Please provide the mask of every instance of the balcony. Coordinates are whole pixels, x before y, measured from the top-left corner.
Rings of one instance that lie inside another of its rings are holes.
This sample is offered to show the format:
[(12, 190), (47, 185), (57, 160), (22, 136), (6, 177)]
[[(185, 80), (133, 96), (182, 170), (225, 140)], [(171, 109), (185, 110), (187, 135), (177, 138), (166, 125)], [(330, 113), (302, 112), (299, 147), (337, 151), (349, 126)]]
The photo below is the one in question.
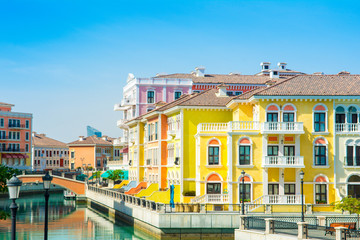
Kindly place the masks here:
[(122, 146), (127, 145), (128, 141), (128, 138), (126, 137), (120, 137), (114, 140), (114, 145), (117, 146)]
[(228, 130), (228, 123), (200, 123), (199, 125), (198, 123), (197, 130), (199, 132), (227, 132)]
[(360, 168), (360, 156), (345, 156), (344, 159), (344, 166), (348, 168)]
[[(264, 195), (263, 198), (263, 203), (266, 204), (301, 204), (301, 195)], [(304, 197), (304, 203), (305, 201), (305, 195)]]
[(360, 123), (336, 123), (335, 126), (335, 130), (336, 134), (359, 134), (360, 132)]
[(125, 123), (129, 120), (121, 119), (117, 121), (117, 127), (120, 128), (124, 129), (128, 129), (128, 127)]
[(261, 133), (266, 134), (304, 134), (303, 125), (303, 123), (301, 122), (263, 122), (261, 126)]
[(229, 202), (228, 198), (228, 194), (204, 194), (204, 195), (196, 197), (191, 200), (191, 202), (196, 203), (209, 203), (216, 204), (227, 203)]
[(260, 123), (257, 121), (230, 121), (228, 125), (229, 131), (256, 131), (260, 130)]
[(267, 168), (303, 168), (305, 167), (304, 162), (304, 157), (302, 156), (266, 156), (264, 157), (263, 158), (262, 167)]
[(10, 129), (27, 129), (25, 124), (9, 124), (8, 127)]
[(25, 152), (25, 149), (19, 149), (15, 148), (17, 149), (8, 148), (6, 149), (0, 149), (0, 152), (12, 152), (16, 153), (21, 152)]

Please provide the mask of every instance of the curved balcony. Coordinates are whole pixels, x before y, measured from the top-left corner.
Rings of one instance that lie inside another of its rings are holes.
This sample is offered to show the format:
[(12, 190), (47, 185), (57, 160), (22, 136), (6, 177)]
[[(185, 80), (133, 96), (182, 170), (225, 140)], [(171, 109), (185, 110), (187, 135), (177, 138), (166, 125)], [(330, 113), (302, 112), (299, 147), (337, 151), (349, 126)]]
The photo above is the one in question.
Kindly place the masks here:
[(262, 167), (267, 168), (303, 168), (305, 167), (304, 162), (304, 157), (302, 156), (266, 156), (264, 157), (263, 158)]
[(128, 129), (128, 126), (125, 124), (128, 120), (121, 119), (117, 121), (117, 127), (124, 129)]
[(261, 126), (261, 133), (266, 134), (304, 134), (303, 123), (304, 122), (263, 122)]

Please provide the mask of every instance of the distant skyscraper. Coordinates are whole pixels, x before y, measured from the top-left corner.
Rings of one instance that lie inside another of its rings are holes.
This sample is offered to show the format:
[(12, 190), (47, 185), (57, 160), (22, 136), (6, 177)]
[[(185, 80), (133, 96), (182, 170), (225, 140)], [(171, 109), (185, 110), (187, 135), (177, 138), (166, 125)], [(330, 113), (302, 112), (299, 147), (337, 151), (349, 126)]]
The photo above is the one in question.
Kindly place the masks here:
[(96, 135), (98, 137), (102, 137), (102, 132), (101, 132), (98, 130), (90, 126), (87, 126), (87, 134), (88, 138), (90, 136)]

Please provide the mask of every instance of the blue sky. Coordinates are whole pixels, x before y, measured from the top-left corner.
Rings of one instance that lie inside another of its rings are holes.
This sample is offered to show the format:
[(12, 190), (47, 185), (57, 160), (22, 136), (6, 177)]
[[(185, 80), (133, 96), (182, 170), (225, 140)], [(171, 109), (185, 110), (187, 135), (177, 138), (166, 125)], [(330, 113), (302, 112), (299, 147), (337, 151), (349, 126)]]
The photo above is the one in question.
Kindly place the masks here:
[(345, 70), (359, 74), (360, 45), (360, 1), (239, 1), (155, 1), (119, 0), (113, 1), (34, 0), (30, 1), (0, 1), (0, 70), (1, 94), (0, 101), (16, 104), (14, 111), (34, 113), (34, 131), (45, 133), (49, 136), (62, 141), (69, 142), (86, 133), (86, 125), (90, 125), (113, 137), (119, 136), (121, 131), (116, 127), (116, 121), (121, 113), (113, 111), (113, 105), (121, 101), (122, 88), (129, 72), (142, 77), (153, 76), (157, 73), (189, 72), (199, 65), (205, 66), (208, 73), (227, 73), (236, 71), (245, 74), (253, 74), (260, 70), (260, 61), (269, 61), (275, 64), (280, 61), (287, 62), (289, 68), (303, 71), (309, 73), (320, 71), (330, 74)]

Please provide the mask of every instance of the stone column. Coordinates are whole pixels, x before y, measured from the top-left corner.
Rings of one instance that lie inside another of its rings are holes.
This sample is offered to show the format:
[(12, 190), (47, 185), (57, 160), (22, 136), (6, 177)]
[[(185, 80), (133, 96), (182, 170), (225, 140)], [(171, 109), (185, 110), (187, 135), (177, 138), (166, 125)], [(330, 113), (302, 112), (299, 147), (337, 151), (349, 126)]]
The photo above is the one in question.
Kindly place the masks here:
[(318, 224), (320, 226), (325, 226), (326, 224), (326, 217), (324, 216), (317, 216)]
[(232, 175), (233, 171), (233, 164), (232, 145), (232, 135), (229, 134), (227, 137), (227, 152), (228, 170), (227, 178), (228, 198), (230, 211), (232, 210), (233, 198), (233, 187), (232, 185), (233, 179)]
[(335, 239), (337, 240), (341, 240), (345, 239), (346, 232), (344, 230), (348, 228), (345, 227), (335, 227)]
[(244, 215), (240, 215), (240, 224), (239, 229), (242, 230), (246, 230), (245, 221), (246, 223), (246, 217), (248, 216)]
[(272, 234), (276, 233), (274, 231), (274, 220), (276, 219), (270, 218), (266, 218), (265, 221), (265, 234)]
[(307, 227), (308, 223), (306, 222), (300, 222), (296, 223), (298, 224), (298, 239), (300, 240), (307, 239), (307, 235), (309, 234), (307, 234), (308, 230)]

